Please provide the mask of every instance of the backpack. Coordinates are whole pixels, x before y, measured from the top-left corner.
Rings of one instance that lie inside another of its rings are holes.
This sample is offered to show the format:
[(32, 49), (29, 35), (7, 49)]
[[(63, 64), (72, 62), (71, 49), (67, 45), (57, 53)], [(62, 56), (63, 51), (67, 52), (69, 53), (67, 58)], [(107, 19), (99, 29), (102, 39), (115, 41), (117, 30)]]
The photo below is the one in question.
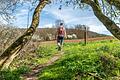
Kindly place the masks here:
[(64, 31), (65, 33), (64, 28), (65, 27), (59, 27), (58, 30), (58, 35), (60, 36), (64, 36)]

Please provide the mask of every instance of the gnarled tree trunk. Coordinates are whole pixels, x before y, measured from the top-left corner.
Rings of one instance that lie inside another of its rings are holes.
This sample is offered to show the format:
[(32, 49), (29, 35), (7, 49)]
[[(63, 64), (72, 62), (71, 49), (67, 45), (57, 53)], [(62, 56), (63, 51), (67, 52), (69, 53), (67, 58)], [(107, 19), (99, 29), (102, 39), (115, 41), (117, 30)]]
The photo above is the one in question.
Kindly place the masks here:
[(91, 0), (82, 0), (82, 3), (85, 3), (91, 6), (95, 15), (104, 25), (116, 38), (120, 40), (120, 30), (119, 26), (116, 25), (115, 22), (114, 22), (111, 20), (106, 16), (102, 13), (100, 6)]
[(39, 24), (39, 19), (40, 13), (45, 6), (48, 2), (50, 0), (40, 0), (39, 3), (36, 8), (33, 15), (32, 22), (30, 26), (26, 32), (20, 37), (10, 46), (6, 49), (0, 57), (0, 70), (2, 70), (9, 67), (10, 64), (13, 60), (19, 53), (18, 52), (24, 47), (27, 42), (29, 42), (34, 33), (36, 29)]

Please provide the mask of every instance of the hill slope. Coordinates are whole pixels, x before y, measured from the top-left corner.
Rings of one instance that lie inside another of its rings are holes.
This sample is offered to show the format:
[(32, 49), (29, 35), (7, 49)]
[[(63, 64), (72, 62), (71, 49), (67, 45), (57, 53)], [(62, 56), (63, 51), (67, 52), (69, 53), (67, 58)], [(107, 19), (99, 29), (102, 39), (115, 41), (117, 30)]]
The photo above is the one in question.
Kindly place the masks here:
[[(120, 42), (116, 40), (105, 40), (101, 41), (89, 42), (85, 47), (83, 42), (77, 43), (65, 43), (64, 46), (64, 54), (62, 54), (62, 55), (59, 60), (58, 60), (51, 65), (49, 65), (46, 67), (42, 68), (42, 73), (40, 70), (39, 74), (37, 73), (38, 76), (35, 76), (39, 79), (37, 80), (75, 80), (76, 78), (82, 80), (119, 80), (120, 78), (120, 45), (119, 47)], [(29, 72), (31, 72), (31, 69), (36, 66), (42, 64), (44, 64), (53, 58), (53, 56), (57, 53), (56, 46), (55, 44), (46, 44), (38, 47), (35, 52), (28, 51), (24, 54), (22, 54), (16, 58), (12, 64), (11, 63), (10, 69), (4, 71), (0, 71), (0, 79), (5, 80), (20, 80), (20, 76)]]
[(120, 46), (117, 44), (120, 42), (116, 41), (109, 40), (107, 41), (101, 41), (89, 43), (87, 46), (84, 46), (81, 42), (80, 44), (74, 43), (69, 43), (65, 44), (65, 45), (64, 49), (65, 53), (61, 59), (59, 60), (54, 64), (50, 66), (49, 66), (42, 71), (39, 76), (39, 80), (76, 80), (74, 79), (79, 78), (81, 80), (114, 80), (112, 79), (119, 80), (120, 78), (120, 53)]
[[(50, 34), (55, 35), (56, 31), (56, 28), (38, 28), (36, 32), (36, 34), (41, 36), (42, 37), (48, 35), (46, 34)], [(79, 39), (85, 38), (84, 37), (84, 33), (85, 31), (84, 30), (76, 29), (66, 29), (67, 33), (67, 35), (76, 34), (78, 38)], [(87, 33), (88, 35), (87, 36), (88, 38), (101, 37), (108, 36), (104, 34), (95, 33), (97, 32), (88, 31)]]

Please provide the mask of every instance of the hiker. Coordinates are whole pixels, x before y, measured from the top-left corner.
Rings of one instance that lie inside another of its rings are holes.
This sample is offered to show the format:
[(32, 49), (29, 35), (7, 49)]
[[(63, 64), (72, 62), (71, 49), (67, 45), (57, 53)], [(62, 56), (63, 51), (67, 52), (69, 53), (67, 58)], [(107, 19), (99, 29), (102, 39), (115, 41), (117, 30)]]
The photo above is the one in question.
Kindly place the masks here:
[(59, 50), (60, 52), (63, 45), (63, 41), (65, 37), (66, 39), (66, 31), (63, 23), (60, 23), (60, 25), (57, 29), (57, 40), (58, 52)]

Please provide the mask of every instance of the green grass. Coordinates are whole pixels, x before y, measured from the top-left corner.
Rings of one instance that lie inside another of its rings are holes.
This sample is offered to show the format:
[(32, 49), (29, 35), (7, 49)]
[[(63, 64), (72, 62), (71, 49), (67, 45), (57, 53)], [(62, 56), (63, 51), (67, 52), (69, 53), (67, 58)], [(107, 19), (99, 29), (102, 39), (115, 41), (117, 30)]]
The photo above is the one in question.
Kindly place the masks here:
[[(90, 42), (85, 46), (83, 42), (77, 43), (65, 43), (64, 46), (64, 53), (62, 57), (52, 65), (49, 66), (45, 68), (42, 71), (38, 76), (39, 80), (75, 80), (76, 76), (80, 75), (80, 80), (99, 80), (94, 77), (95, 75), (96, 76), (103, 79), (101, 80), (113, 80), (113, 78), (116, 80), (118, 79), (114, 78), (120, 76), (120, 45), (119, 47), (120, 42), (116, 40), (104, 40), (102, 41)], [(45, 63), (57, 53), (56, 45), (52, 44), (53, 45), (47, 44), (49, 45), (39, 46), (35, 52), (36, 53), (27, 53), (21, 58), (19, 58), (15, 59), (10, 68), (6, 70), (0, 71), (0, 80), (20, 80), (20, 76), (25, 73), (30, 72), (31, 69), (30, 68), (40, 64), (44, 64)], [(94, 76), (88, 75), (90, 74), (94, 75)]]
[(19, 67), (19, 68), (13, 70), (11, 69), (7, 69), (0, 71), (0, 80), (21, 80), (20, 76), (23, 74), (28, 73), (30, 70), (30, 68), (24, 65), (24, 66)]
[(88, 43), (87, 46), (84, 46), (83, 43), (66, 43), (64, 46), (64, 50), (65, 52), (61, 59), (57, 61), (57, 62), (50, 66), (49, 66), (42, 71), (39, 75), (39, 80), (74, 80), (76, 77), (78, 73), (81, 78), (81, 80), (97, 80), (94, 76), (88, 75), (91, 74), (92, 74), (98, 77), (103, 79), (104, 80), (111, 80), (116, 77), (119, 76), (120, 76), (120, 45), (119, 47), (120, 42), (116, 40), (106, 40), (102, 41), (99, 41)]
[(2, 71), (0, 71), (0, 80), (19, 80), (21, 79), (20, 76), (31, 71), (31, 68), (35, 67), (37, 65), (43, 64), (47, 62), (50, 58), (52, 58), (53, 55), (56, 54), (57, 50), (55, 45), (48, 45), (50, 46), (46, 45), (42, 46), (40, 45), (37, 49), (35, 53), (24, 53), (23, 57), (21, 58), (20, 59), (18, 55), (18, 58), (13, 61), (9, 69), (6, 69)]
[(52, 58), (53, 55), (57, 53), (57, 50), (55, 45), (44, 45), (46, 46), (41, 46), (37, 49), (36, 53), (38, 57), (39, 56), (40, 57), (36, 59), (37, 64), (43, 64), (47, 62), (50, 58)]
[(32, 67), (35, 67), (37, 65), (43, 64), (47, 62), (55, 53), (56, 55), (57, 49), (54, 49), (57, 47), (54, 45), (40, 45), (36, 50), (34, 53), (30, 53), (30, 52), (25, 53), (21, 56), (22, 57), (18, 56), (11, 65), (11, 68), (16, 68), (17, 65), (17, 67), (23, 65), (24, 65)]

